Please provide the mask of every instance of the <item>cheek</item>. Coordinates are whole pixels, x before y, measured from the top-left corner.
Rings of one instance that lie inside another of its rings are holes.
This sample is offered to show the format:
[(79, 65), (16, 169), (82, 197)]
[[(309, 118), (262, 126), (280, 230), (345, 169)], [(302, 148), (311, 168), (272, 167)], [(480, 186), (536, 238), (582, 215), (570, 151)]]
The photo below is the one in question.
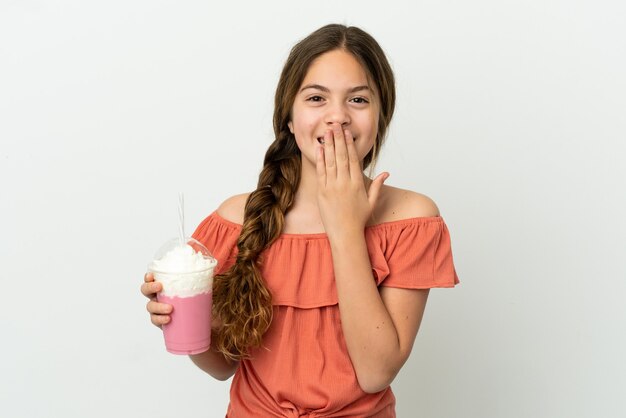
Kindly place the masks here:
[(373, 147), (376, 140), (378, 129), (378, 114), (376, 113), (372, 115), (369, 115), (362, 120), (363, 133), (366, 135), (365, 140), (359, 144), (357, 140), (357, 151), (361, 160), (368, 154)]
[(315, 119), (306, 114), (301, 114), (297, 117), (293, 119), (294, 133), (306, 134), (311, 131), (315, 129), (318, 124)]
[(364, 142), (360, 144), (357, 144), (357, 152), (359, 156), (359, 159), (362, 160), (370, 151), (373, 147), (375, 142), (375, 135), (374, 137), (370, 137), (367, 142)]
[(377, 114), (373, 115), (369, 114), (367, 115), (363, 115), (359, 122), (361, 132), (367, 135), (371, 140), (375, 140), (378, 129), (378, 119)]

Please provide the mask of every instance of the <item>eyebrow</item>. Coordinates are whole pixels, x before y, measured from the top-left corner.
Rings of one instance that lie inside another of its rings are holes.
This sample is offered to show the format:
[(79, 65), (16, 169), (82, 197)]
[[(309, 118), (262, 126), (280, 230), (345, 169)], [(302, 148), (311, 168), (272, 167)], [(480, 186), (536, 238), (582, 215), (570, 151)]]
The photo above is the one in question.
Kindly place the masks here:
[[(330, 91), (327, 87), (317, 84), (309, 84), (305, 86), (299, 91), (301, 92), (307, 89), (315, 89), (328, 93), (330, 93)], [(362, 86), (358, 86), (348, 89), (348, 93), (353, 93), (359, 91), (365, 90), (369, 90), (369, 87), (366, 85), (360, 85)]]

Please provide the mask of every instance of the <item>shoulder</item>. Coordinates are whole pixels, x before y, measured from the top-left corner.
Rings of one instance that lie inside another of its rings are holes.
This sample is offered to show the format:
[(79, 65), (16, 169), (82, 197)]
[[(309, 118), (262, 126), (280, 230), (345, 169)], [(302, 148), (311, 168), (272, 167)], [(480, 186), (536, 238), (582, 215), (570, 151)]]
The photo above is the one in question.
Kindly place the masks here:
[(440, 215), (438, 207), (431, 198), (424, 194), (387, 185), (383, 185), (381, 196), (382, 197), (378, 215), (380, 222), (387, 222), (419, 217), (435, 217)]
[(217, 214), (221, 217), (231, 222), (242, 225), (243, 224), (245, 204), (250, 193), (242, 193), (230, 197), (221, 203), (217, 210)]

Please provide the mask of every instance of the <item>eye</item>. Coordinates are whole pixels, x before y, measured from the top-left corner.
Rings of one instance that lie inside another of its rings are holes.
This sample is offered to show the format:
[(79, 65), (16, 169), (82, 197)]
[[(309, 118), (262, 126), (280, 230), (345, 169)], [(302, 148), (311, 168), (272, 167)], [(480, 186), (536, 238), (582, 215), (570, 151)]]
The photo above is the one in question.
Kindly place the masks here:
[(317, 96), (312, 96), (306, 99), (308, 101), (315, 102), (319, 102), (323, 100), (324, 99), (320, 96), (319, 96), (315, 95)]
[(361, 104), (365, 104), (370, 102), (365, 98), (363, 97), (353, 97), (355, 98), (351, 99), (354, 103)]

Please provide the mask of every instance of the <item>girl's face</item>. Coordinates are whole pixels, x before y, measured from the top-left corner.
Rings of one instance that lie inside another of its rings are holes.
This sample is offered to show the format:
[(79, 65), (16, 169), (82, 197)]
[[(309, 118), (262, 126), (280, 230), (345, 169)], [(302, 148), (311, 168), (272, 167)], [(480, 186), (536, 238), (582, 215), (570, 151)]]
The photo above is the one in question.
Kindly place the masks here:
[(316, 148), (321, 144), (318, 140), (323, 139), (325, 132), (331, 128), (333, 124), (340, 124), (352, 133), (359, 158), (361, 162), (373, 146), (376, 139), (379, 114), (379, 105), (376, 92), (369, 85), (365, 71), (353, 55), (342, 50), (333, 50), (318, 57), (312, 62), (295, 98), (291, 111), (291, 120), (288, 124), (290, 130), (294, 135), (302, 156), (315, 165)]

